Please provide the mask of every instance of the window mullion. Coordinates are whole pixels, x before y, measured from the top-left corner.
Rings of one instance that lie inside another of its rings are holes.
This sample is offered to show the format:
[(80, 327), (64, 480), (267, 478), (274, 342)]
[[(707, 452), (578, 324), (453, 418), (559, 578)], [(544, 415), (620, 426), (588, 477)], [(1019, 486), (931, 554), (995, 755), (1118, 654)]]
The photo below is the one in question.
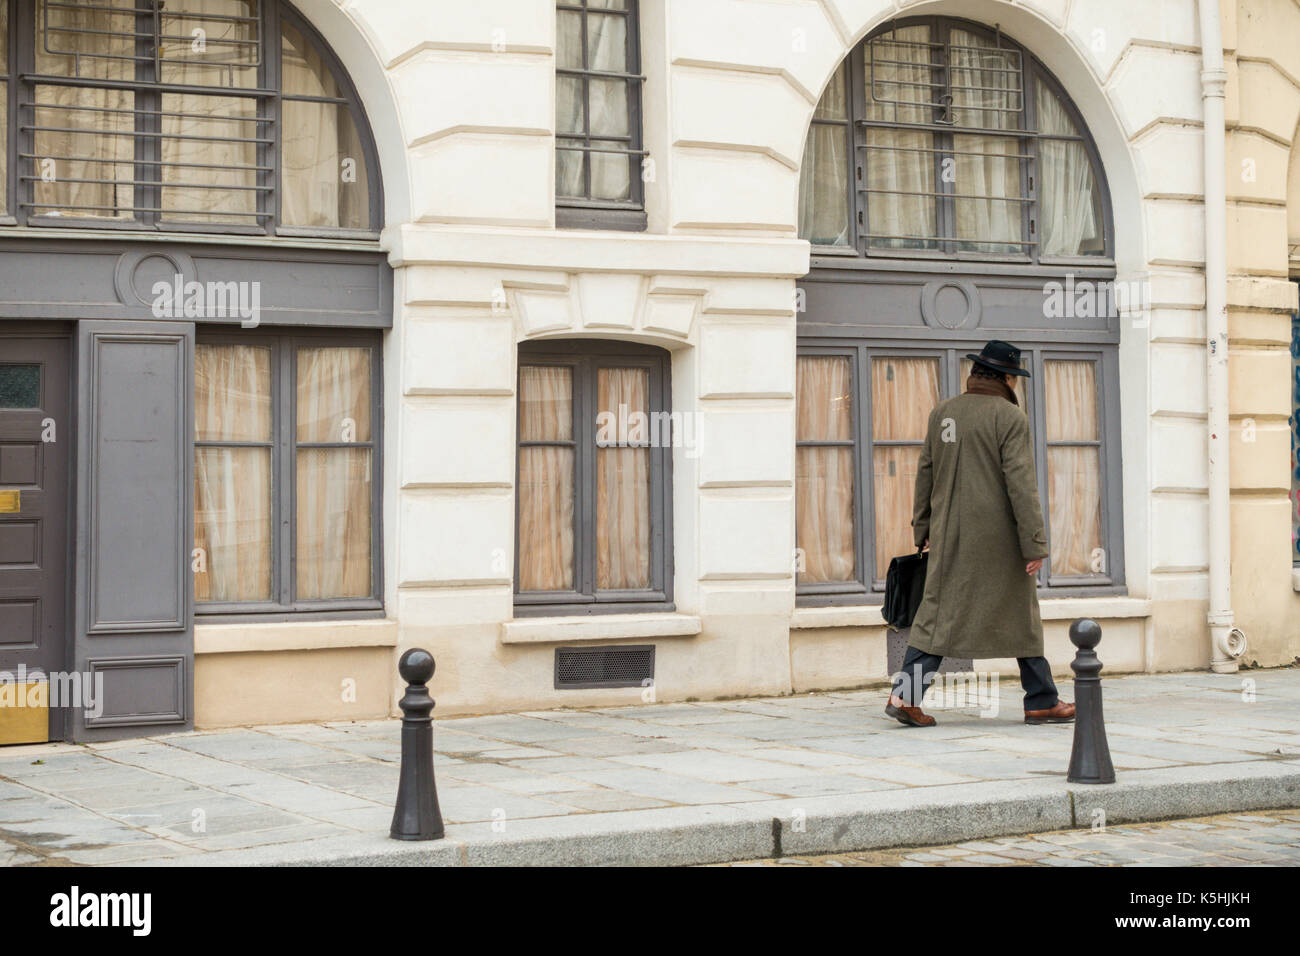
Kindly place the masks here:
[(296, 366), (292, 339), (280, 337), (275, 340), (275, 348), (278, 356), (276, 389), (277, 401), (275, 426), (278, 445), (278, 467), (273, 478), (276, 484), (277, 527), (276, 531), (277, 555), (275, 573), (279, 603), (287, 607), (293, 604), (296, 591), (295, 571), (296, 491), (295, 404), (293, 400), (296, 384)]
[(578, 566), (579, 592), (594, 600), (596, 589), (596, 566), (598, 542), (596, 471), (597, 448), (594, 424), (597, 401), (597, 360), (591, 356), (581, 358), (578, 365), (581, 400), (575, 404), (579, 420), (574, 425), (580, 463), (579, 481), (577, 493), (581, 496), (582, 509), (575, 509), (575, 519), (580, 524), (575, 536), (575, 560)]
[(1033, 428), (1031, 438), (1035, 461), (1040, 507), (1047, 506), (1044, 521), (1049, 548), (1049, 555), (1036, 577), (1038, 587), (1048, 587), (1051, 581), (1050, 544), (1052, 539), (1049, 467), (1046, 436), (1046, 394), (1044, 352), (1038, 348), (1029, 350), (1027, 356), (1032, 373), (1031, 377), (1032, 387), (1026, 389), (1026, 395), (1033, 407), (1026, 412), (1032, 414)]
[(258, 116), (271, 122), (264, 124), (253, 124), (259, 137), (271, 140), (270, 144), (258, 144), (259, 167), (258, 184), (269, 188), (269, 192), (258, 192), (258, 211), (270, 213), (269, 217), (259, 219), (259, 224), (266, 233), (274, 234), (280, 224), (280, 199), (282, 191), (281, 145), (282, 97), (282, 49), (279, 0), (266, 0), (262, 13), (262, 24), (259, 28), (263, 51), (262, 88), (274, 91), (270, 98), (259, 98), (257, 102)]
[[(1023, 204), (1024, 212), (1024, 237), (1034, 244), (1024, 247), (1032, 261), (1038, 263), (1040, 255), (1038, 189), (1041, 178), (1039, 139), (1037, 135), (1032, 135), (1020, 140), (1020, 152), (1030, 155), (1029, 160), (1021, 160), (1024, 195), (1031, 201)], [(1039, 130), (1036, 103), (1037, 86), (1039, 79), (1037, 70), (1032, 63), (1024, 64), (1022, 59), (1022, 84), (1023, 130), (1038, 134)]]
[[(945, 254), (952, 255), (956, 249), (955, 202), (952, 197), (957, 174), (955, 136), (951, 131), (935, 132), (934, 141), (937, 150), (935, 156), (936, 192), (942, 194), (936, 198), (936, 226), (940, 239), (937, 245)], [(936, 113), (942, 120), (945, 102), (949, 121), (955, 123), (956, 118), (953, 114), (952, 71), (950, 48), (950, 31), (945, 21), (935, 21), (933, 41), (939, 43), (938, 52), (942, 82), (940, 103), (935, 105)], [(948, 182), (943, 174), (945, 160), (952, 162), (953, 182)]]
[(867, 171), (867, 128), (861, 125), (867, 119), (867, 91), (866, 44), (858, 44), (849, 58), (849, 98), (845, 105), (848, 119), (849, 175), (849, 227), (853, 235), (853, 246), (859, 255), (867, 255), (867, 246), (863, 234), (871, 232), (871, 196), (867, 194), (867, 183), (871, 181)]
[[(6, 204), (6, 212), (22, 224), (26, 217), (20, 178), (24, 162), (18, 157), (21, 152), (32, 152), (25, 146), (24, 137), (31, 133), (19, 135), (18, 129), (27, 119), (21, 115), (19, 107), (23, 85), (19, 78), (24, 73), (34, 72), (27, 58), (34, 57), (34, 44), (21, 45), (14, 42), (18, 35), (32, 35), (25, 32), (35, 28), (27, 20), (30, 4), (9, 5), (9, 31), (11, 35), (6, 37), (8, 70), (6, 86), (7, 122), (5, 147), (9, 158), (5, 183), (0, 188), (5, 189), (9, 200)], [(34, 101), (34, 83), (27, 99)], [(10, 0), (2, 0), (8, 5)]]
[(135, 54), (146, 58), (135, 62), (135, 77), (137, 84), (132, 95), (135, 132), (141, 135), (134, 142), (134, 157), (141, 161), (133, 165), (133, 179), (146, 185), (132, 186), (132, 216), (142, 225), (156, 228), (161, 214), (149, 210), (161, 208), (161, 191), (157, 184), (161, 179), (161, 98), (151, 85), (162, 80), (157, 71), (161, 55), (160, 0), (150, 0), (140, 7), (134, 21), (136, 33)]
[(869, 347), (863, 346), (855, 349), (854, 387), (856, 391), (854, 406), (855, 417), (853, 434), (857, 447), (855, 457), (857, 476), (854, 505), (857, 510), (855, 517), (856, 547), (859, 560), (858, 581), (867, 592), (871, 591), (875, 577), (875, 508), (867, 504), (874, 501), (874, 476), (871, 426), (873, 415), (870, 381), (870, 366)]

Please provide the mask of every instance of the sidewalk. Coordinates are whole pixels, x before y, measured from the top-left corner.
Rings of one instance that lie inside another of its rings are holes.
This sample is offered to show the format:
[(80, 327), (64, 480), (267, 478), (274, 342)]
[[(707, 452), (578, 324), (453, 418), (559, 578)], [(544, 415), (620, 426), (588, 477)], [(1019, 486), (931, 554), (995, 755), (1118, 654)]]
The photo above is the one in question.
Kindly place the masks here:
[[(178, 734), (85, 747), (65, 744), (0, 749), (0, 865), (155, 863), (218, 865), (272, 863), (450, 865), (466, 864), (695, 863), (950, 842), (1090, 825), (1103, 813), (1108, 824), (1300, 805), (1300, 668), (1225, 675), (1198, 673), (1105, 679), (1105, 710), (1117, 784), (1103, 787), (1065, 784), (1073, 725), (1025, 726), (1016, 681), (1000, 682), (998, 717), (981, 717), (976, 709), (934, 710), (939, 727), (908, 729), (883, 716), (885, 689), (774, 698), (529, 713), (435, 720), (436, 771), (447, 839), (406, 844), (386, 838), (397, 786), (399, 721), (313, 724)], [(1243, 694), (1243, 681), (1254, 681), (1254, 700)]]

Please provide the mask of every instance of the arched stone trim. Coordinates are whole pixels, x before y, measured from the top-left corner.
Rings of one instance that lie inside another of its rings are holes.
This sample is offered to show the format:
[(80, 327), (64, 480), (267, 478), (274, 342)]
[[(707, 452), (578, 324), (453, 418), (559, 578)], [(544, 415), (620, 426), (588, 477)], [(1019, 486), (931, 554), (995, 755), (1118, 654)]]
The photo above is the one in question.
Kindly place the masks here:
[(369, 122), (384, 184), (384, 222), (386, 230), (411, 220), (412, 188), (403, 123), (390, 73), (379, 52), (380, 48), (373, 27), (362, 14), (361, 5), (351, 1), (341, 5), (331, 0), (295, 0), (294, 5), (329, 44), (355, 86)]

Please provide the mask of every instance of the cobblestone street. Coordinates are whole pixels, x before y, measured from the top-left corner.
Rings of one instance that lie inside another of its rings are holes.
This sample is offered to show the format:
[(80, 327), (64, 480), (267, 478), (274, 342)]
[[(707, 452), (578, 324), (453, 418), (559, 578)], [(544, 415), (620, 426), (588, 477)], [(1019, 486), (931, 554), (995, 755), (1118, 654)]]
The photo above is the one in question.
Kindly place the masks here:
[(732, 866), (891, 866), (916, 867), (941, 866), (1229, 866), (1253, 865), (1300, 866), (1300, 809), (1292, 809), (1113, 827), (1102, 830), (1072, 830), (975, 841), (943, 846), (918, 847), (806, 857), (792, 857), (722, 864)]

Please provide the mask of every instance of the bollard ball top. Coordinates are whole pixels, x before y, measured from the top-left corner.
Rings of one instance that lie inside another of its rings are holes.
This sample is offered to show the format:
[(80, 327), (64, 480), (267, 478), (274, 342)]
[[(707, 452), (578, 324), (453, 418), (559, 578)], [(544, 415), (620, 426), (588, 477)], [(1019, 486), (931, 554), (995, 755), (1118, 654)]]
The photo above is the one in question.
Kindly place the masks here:
[(425, 684), (431, 679), (435, 671), (435, 661), (430, 652), (421, 648), (411, 648), (404, 653), (400, 659), (398, 666), (399, 673), (403, 680), (410, 684)]
[(1074, 621), (1069, 630), (1070, 639), (1075, 646), (1082, 649), (1090, 649), (1095, 648), (1101, 639), (1102, 633), (1100, 625), (1092, 619), (1083, 618)]

